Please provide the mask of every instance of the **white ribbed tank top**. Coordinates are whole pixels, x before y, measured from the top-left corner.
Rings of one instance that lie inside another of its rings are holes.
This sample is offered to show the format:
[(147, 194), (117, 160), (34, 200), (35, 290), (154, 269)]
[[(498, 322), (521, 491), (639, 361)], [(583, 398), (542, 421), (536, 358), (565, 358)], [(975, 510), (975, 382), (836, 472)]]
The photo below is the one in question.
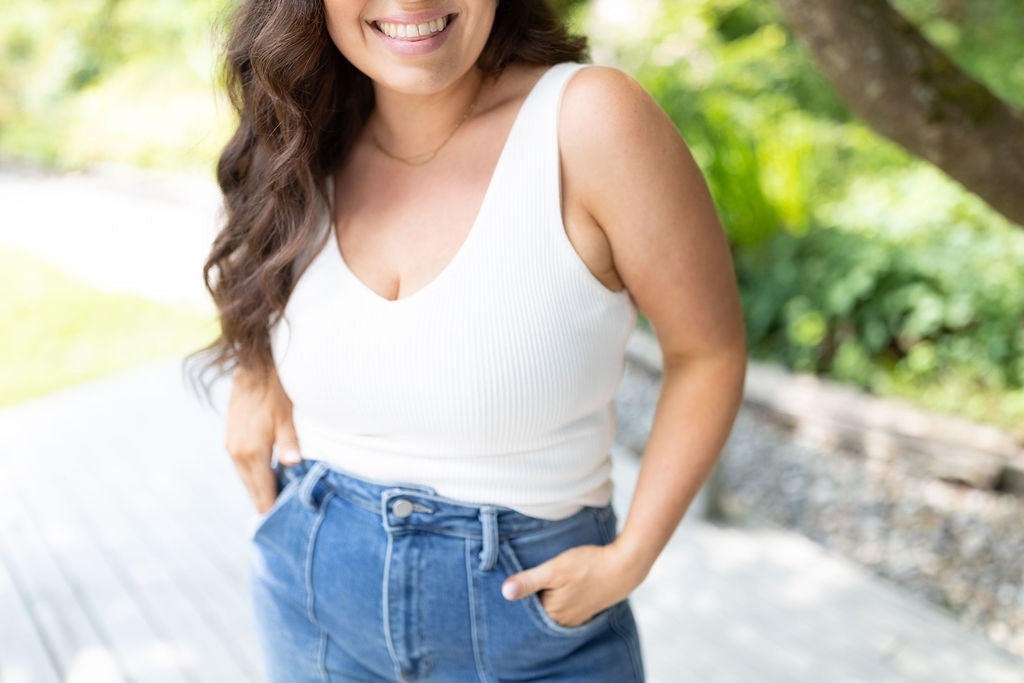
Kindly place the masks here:
[[(562, 92), (570, 77), (587, 64), (566, 62), (549, 67), (528, 93), (507, 136), (472, 229), (452, 260), (432, 282), (410, 295), (391, 301), (373, 292), (347, 268), (338, 245), (329, 207), (324, 207), (326, 240), (297, 282), (282, 317), (271, 329), (272, 351), (282, 385), (293, 402), (293, 419), (303, 457), (323, 460), (336, 469), (378, 483), (422, 483), (455, 500), (508, 506), (535, 517), (562, 520), (586, 505), (604, 506), (612, 499), (611, 450), (616, 424), (615, 392), (622, 376), (626, 343), (637, 321), (637, 309), (628, 290), (610, 291), (585, 266), (566, 235), (561, 216), (557, 124)], [(333, 204), (333, 179), (328, 179), (329, 195)]]

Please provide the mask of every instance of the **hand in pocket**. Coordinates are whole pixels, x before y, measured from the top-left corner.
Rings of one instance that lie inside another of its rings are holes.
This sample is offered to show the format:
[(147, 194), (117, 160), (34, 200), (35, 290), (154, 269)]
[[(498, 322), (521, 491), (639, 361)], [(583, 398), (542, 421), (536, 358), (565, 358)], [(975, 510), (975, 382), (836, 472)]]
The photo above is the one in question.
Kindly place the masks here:
[(237, 367), (234, 373), (226, 420), (225, 446), (259, 515), (266, 513), (273, 504), (278, 494), (278, 482), (271, 464), (272, 450), (276, 446), (281, 463), (287, 466), (301, 461), (299, 446), (292, 419), (292, 403), (284, 391), (275, 370), (263, 378)]

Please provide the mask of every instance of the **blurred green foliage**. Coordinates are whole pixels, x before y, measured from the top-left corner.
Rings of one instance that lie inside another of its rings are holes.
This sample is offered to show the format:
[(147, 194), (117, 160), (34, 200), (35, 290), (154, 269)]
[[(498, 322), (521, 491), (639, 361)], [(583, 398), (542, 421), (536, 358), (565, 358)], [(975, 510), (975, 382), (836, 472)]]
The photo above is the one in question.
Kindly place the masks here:
[[(770, 0), (671, 0), (660, 2), (554, 0), (577, 30), (589, 35), (597, 62), (618, 64), (644, 84), (676, 123), (702, 169), (731, 242), (753, 356), (853, 383), (879, 393), (907, 396), (927, 406), (996, 422), (1024, 434), (1024, 231), (1009, 224), (952, 180), (861, 125), (818, 73)], [(196, 171), (209, 176), (234, 121), (214, 82), (215, 50), (213, 24), (230, 0), (9, 0), (0, 27), (0, 156), (25, 157), (67, 167), (108, 160)], [(1020, 59), (1020, 36), (1024, 34), (1024, 5), (1018, 0), (893, 0), (894, 4), (967, 71), (1019, 106), (1024, 106), (1024, 60)], [(110, 326), (110, 338), (125, 331)]]
[[(752, 356), (851, 383), (873, 392), (908, 397), (928, 407), (995, 422), (1024, 437), (1024, 234), (934, 167), (915, 158), (861, 124), (820, 75), (770, 0), (694, 0), (662, 3), (660, 10), (636, 23), (602, 15), (601, 1), (589, 5), (586, 26), (599, 44), (612, 46), (613, 59), (647, 88), (675, 122), (703, 172), (732, 246)], [(895, 4), (966, 69), (1019, 106), (1024, 104), (1024, 60), (1019, 59), (1019, 36), (1024, 28), (1024, 5), (1008, 0), (933, 3), (905, 0)], [(956, 12), (956, 24), (942, 12)]]
[(227, 0), (46, 0), (7, 0), (0, 33), (0, 155), (26, 159), (73, 169), (98, 161), (119, 161), (147, 166), (194, 171), (212, 177), (213, 160), (229, 134), (232, 121), (228, 108), (213, 86), (215, 52), (212, 25)]

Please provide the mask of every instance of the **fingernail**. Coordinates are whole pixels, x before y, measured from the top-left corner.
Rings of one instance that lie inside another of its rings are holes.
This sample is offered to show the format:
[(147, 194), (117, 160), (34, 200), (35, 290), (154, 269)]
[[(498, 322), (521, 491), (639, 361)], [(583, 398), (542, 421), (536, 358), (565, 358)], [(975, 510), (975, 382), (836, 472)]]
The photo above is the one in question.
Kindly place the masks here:
[(302, 458), (301, 454), (297, 450), (291, 449), (284, 452), (280, 457), (281, 461), (287, 464), (294, 464), (299, 462)]
[(502, 585), (502, 593), (504, 597), (508, 600), (515, 600), (518, 590), (518, 585), (514, 582), (509, 582)]

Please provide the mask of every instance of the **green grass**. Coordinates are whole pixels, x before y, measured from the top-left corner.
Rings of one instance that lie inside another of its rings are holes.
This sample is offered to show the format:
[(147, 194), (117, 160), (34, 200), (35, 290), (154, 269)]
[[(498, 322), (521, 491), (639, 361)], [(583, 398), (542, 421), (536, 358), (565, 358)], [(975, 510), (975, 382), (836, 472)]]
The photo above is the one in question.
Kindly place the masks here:
[(213, 317), (187, 307), (163, 304), (124, 294), (98, 291), (82, 284), (35, 257), (0, 246), (0, 318), (0, 384), (0, 406), (5, 406), (163, 358), (184, 355), (211, 340), (217, 334), (217, 323)]

